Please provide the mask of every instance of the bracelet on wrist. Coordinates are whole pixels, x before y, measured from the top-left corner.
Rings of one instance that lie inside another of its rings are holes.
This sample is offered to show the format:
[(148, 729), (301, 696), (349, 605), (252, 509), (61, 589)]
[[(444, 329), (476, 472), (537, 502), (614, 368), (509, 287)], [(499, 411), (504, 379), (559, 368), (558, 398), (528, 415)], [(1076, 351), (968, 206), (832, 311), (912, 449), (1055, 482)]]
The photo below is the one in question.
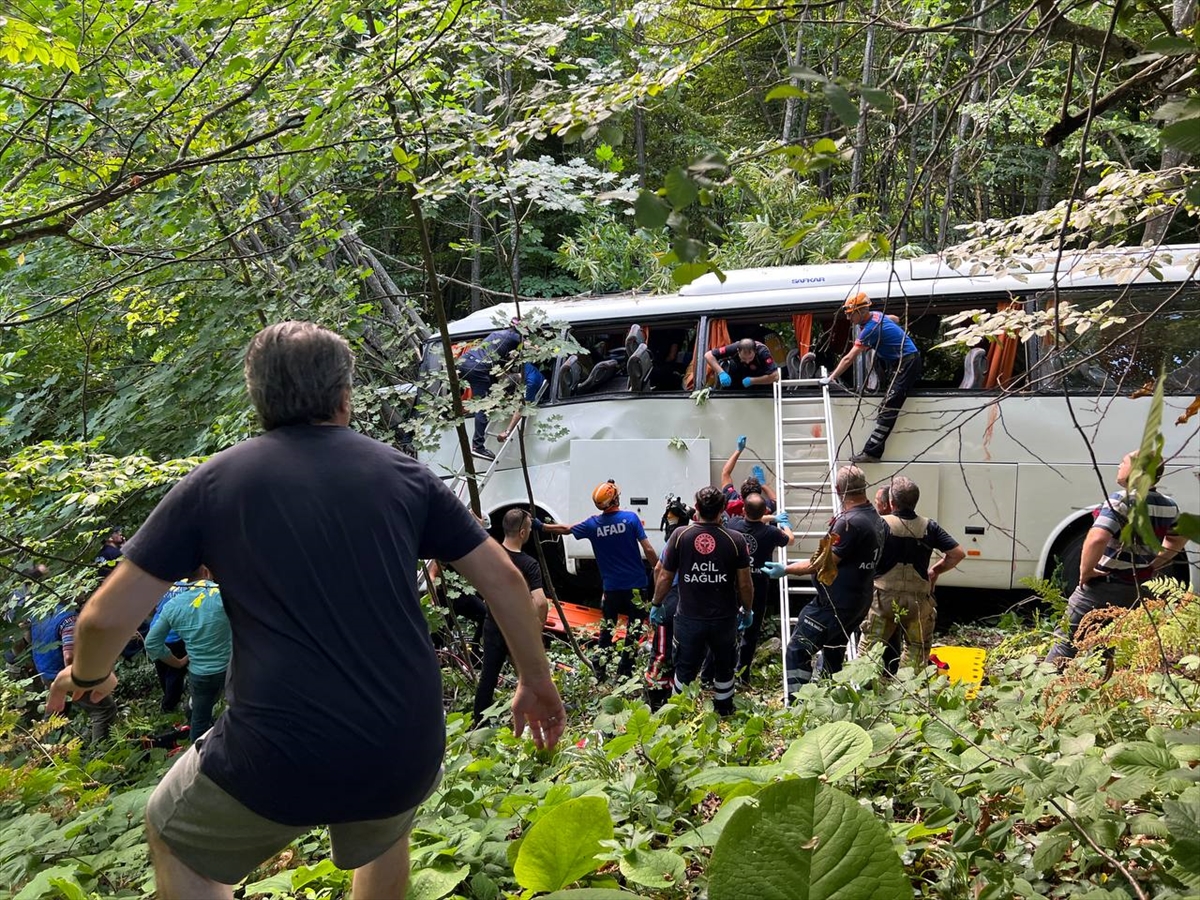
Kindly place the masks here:
[(71, 679), (76, 687), (85, 689), (95, 687), (106, 681), (111, 674), (111, 671), (98, 679), (81, 679), (72, 672)]

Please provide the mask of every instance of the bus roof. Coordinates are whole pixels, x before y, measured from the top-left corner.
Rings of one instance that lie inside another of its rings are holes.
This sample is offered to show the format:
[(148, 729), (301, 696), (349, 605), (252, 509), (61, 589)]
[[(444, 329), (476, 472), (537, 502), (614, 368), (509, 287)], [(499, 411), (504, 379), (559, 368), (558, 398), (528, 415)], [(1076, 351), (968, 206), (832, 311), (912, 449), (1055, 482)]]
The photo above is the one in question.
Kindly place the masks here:
[[(1054, 257), (1029, 257), (1021, 260), (1031, 271), (1015, 268), (999, 276), (952, 266), (941, 256), (932, 255), (906, 260), (771, 267), (728, 271), (724, 282), (709, 273), (674, 294), (623, 293), (521, 301), (521, 311), (542, 310), (550, 320), (579, 324), (612, 321), (641, 321), (687, 313), (737, 312), (742, 309), (840, 304), (851, 292), (862, 291), (873, 299), (929, 298), (944, 294), (1026, 293), (1054, 286)], [(1154, 249), (1130, 248), (1064, 253), (1057, 280), (1060, 287), (1092, 287), (1130, 283), (1177, 283), (1193, 279), (1200, 245), (1164, 245)], [(450, 334), (457, 337), (487, 332), (508, 321), (517, 313), (514, 303), (506, 302), (477, 311), (450, 324)], [(1144, 268), (1132, 274), (1129, 267), (1142, 263)], [(1156, 272), (1144, 265), (1154, 259)]]

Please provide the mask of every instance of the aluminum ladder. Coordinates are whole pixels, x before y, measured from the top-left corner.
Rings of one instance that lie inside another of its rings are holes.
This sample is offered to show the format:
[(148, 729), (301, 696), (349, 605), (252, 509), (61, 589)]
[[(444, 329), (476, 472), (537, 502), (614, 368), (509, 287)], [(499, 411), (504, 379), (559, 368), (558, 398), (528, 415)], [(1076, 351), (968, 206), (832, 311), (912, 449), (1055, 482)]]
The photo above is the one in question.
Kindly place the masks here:
[[(840, 502), (833, 488), (836, 476), (836, 446), (832, 424), (832, 411), (828, 387), (821, 385), (819, 377), (776, 381), (773, 386), (775, 437), (776, 508), (787, 511), (796, 540), (792, 546), (780, 549), (781, 562), (809, 558), (829, 529), (830, 520), (840, 512)], [(811, 577), (779, 578), (779, 588), (783, 697), (787, 703), (787, 680), (786, 649), (800, 610), (817, 594)]]

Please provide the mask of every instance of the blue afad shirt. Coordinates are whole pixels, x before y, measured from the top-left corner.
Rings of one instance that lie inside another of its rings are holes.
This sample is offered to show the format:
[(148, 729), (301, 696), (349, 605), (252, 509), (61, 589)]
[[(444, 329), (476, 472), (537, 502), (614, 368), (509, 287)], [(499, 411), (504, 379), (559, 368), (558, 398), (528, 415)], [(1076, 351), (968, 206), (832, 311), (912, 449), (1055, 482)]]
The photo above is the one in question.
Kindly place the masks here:
[(632, 511), (618, 510), (599, 514), (577, 524), (571, 528), (571, 535), (578, 539), (587, 539), (591, 541), (605, 590), (621, 590), (645, 588), (648, 583), (640, 542), (647, 537), (639, 516)]
[(872, 312), (867, 322), (862, 325), (855, 344), (875, 351), (877, 358), (891, 362), (899, 361), (902, 356), (915, 355), (918, 351), (916, 345), (902, 328), (881, 312)]

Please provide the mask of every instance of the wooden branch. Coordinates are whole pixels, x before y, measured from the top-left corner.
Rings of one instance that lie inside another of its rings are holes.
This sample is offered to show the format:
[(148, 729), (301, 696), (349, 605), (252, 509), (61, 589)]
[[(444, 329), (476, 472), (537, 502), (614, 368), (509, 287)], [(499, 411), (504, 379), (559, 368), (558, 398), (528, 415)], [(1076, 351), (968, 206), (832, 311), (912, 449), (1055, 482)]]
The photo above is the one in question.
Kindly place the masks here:
[(1056, 146), (1080, 128), (1088, 118), (1100, 116), (1119, 103), (1144, 93), (1150, 93), (1154, 88), (1154, 84), (1174, 66), (1177, 61), (1174, 57), (1164, 57), (1151, 63), (1087, 107), (1076, 113), (1065, 114), (1060, 121), (1051, 126), (1043, 135), (1043, 146), (1048, 148)]
[(1114, 57), (1131, 58), (1140, 54), (1142, 50), (1138, 44), (1126, 37), (1114, 34), (1109, 37), (1104, 30), (1074, 22), (1066, 17), (1065, 11), (1059, 9), (1054, 0), (1037, 0), (1037, 8), (1042, 18), (1047, 35), (1053, 40), (1066, 42), (1098, 50), (1105, 49), (1107, 54)]

